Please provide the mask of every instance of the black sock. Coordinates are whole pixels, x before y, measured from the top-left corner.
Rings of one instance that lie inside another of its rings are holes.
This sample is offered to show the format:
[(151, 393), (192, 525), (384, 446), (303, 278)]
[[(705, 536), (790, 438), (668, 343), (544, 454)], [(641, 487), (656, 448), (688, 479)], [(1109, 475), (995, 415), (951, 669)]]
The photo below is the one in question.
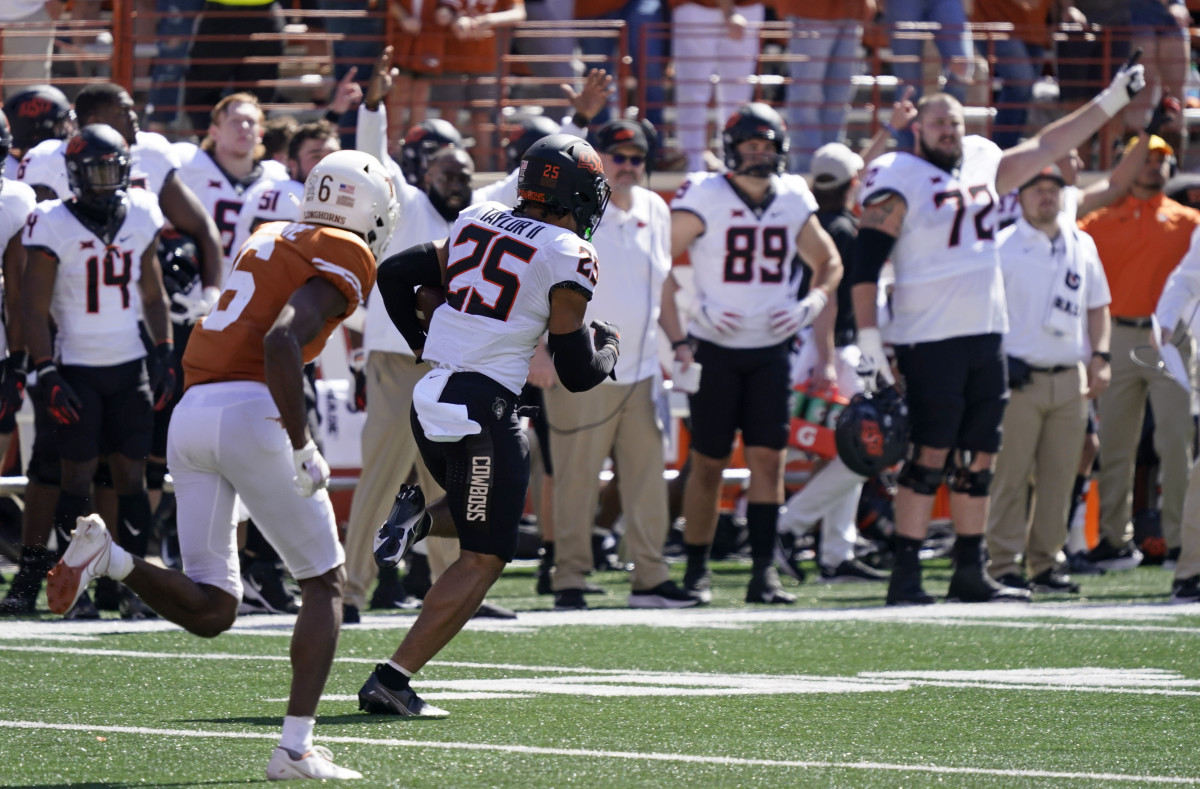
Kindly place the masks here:
[(392, 690), (403, 690), (409, 686), (409, 678), (389, 664), (385, 663), (377, 665), (376, 674), (382, 684), (386, 687)]
[(954, 554), (956, 566), (962, 568), (982, 565), (982, 535), (957, 535), (954, 546)]
[(555, 541), (542, 541), (541, 566), (547, 568), (552, 567), (555, 562)]
[(90, 497), (72, 494), (62, 490), (59, 494), (54, 516), (54, 525), (59, 533), (59, 551), (63, 552), (69, 544), (70, 538), (76, 526), (77, 519), (93, 513)]
[(710, 548), (710, 544), (703, 544), (699, 545), (684, 543), (683, 545), (686, 558), (686, 569), (690, 572), (703, 572), (707, 570)]
[(752, 503), (747, 506), (747, 520), (748, 538), (752, 557), (757, 568), (759, 562), (765, 560), (768, 565), (773, 561), (780, 505), (772, 503)]
[(118, 496), (118, 533), (120, 546), (135, 556), (145, 558), (151, 528), (152, 516), (147, 493), (143, 491), (133, 494)]
[(895, 549), (895, 569), (898, 571), (919, 569), (920, 565), (919, 553), (923, 540), (911, 538), (896, 534), (893, 537)]

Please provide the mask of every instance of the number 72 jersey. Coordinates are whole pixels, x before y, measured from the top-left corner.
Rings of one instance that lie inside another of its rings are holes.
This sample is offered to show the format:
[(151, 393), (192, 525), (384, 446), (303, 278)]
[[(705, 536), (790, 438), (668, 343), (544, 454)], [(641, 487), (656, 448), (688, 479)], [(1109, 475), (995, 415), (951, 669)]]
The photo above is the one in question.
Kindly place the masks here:
[(951, 173), (918, 156), (902, 152), (885, 154), (873, 162), (864, 175), (860, 195), (865, 204), (886, 191), (902, 196), (906, 205), (905, 218), (891, 254), (896, 280), (892, 298), (893, 321), (884, 332), (888, 340), (897, 344), (928, 342), (954, 337), (1007, 331), (1007, 319), (998, 254), (995, 242), (998, 217), (996, 179), (1002, 151), (993, 143), (979, 136), (964, 137), (961, 168)]

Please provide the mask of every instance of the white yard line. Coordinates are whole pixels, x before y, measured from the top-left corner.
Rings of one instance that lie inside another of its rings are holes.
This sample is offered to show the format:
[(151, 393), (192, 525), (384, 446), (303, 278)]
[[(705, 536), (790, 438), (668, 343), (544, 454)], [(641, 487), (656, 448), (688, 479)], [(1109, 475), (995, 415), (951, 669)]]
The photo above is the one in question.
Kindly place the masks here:
[[(646, 752), (612, 751), (458, 742), (438, 742), (376, 738), (321, 736), (320, 743), (328, 743), (520, 754), (527, 755), (577, 757), (654, 762), (807, 769), (836, 769), (942, 775), (964, 775), (1077, 780), (1092, 782), (1127, 782), (1181, 785), (1198, 783), (1200, 777), (1187, 777), (1036, 770), (997, 769), (869, 762), (843, 762), (759, 759)], [(62, 724), (28, 721), (0, 721), (1, 728), (133, 734), (143, 736), (238, 739), (276, 741), (279, 736), (274, 733), (205, 731), (98, 725)]]

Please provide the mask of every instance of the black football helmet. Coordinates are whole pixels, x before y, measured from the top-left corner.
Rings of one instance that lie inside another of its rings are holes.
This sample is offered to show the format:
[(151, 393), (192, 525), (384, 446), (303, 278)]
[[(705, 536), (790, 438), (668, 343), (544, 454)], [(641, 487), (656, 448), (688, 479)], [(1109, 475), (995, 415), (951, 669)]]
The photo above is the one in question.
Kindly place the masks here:
[(15, 94), (4, 103), (4, 111), (11, 125), (12, 141), (11, 146), (25, 152), (45, 139), (66, 139), (73, 130), (74, 116), (70, 103), (61, 90), (49, 85), (37, 85)]
[(446, 146), (464, 147), (462, 134), (448, 121), (434, 118), (426, 120), (412, 127), (405, 136), (401, 151), (401, 168), (409, 184), (420, 188), (431, 157), (437, 151)]
[(835, 442), (839, 457), (849, 469), (865, 477), (871, 477), (892, 466), (905, 456), (909, 439), (910, 422), (907, 405), (902, 395), (894, 385), (873, 393), (856, 394), (839, 416), (835, 429)]
[[(727, 120), (722, 135), (725, 165), (731, 173), (765, 178), (774, 173), (783, 174), (786, 169), (786, 157), (789, 147), (786, 125), (778, 112), (765, 103), (753, 102), (743, 106)], [(739, 144), (750, 139), (764, 139), (773, 142), (776, 153), (774, 161), (754, 164), (743, 169), (742, 157), (736, 149)]]
[[(166, 229), (160, 234), (157, 249), (157, 255), (163, 275), (163, 281), (168, 298), (178, 293), (186, 296), (200, 289), (200, 271), (198, 247), (192, 237), (172, 228)], [(172, 301), (172, 311), (179, 306)]]
[(521, 203), (536, 203), (568, 211), (576, 219), (578, 236), (590, 241), (602, 217), (608, 203), (610, 193), (599, 154), (584, 139), (566, 134), (555, 134), (543, 138), (529, 147), (521, 161), (518, 179), (518, 193)]
[(505, 137), (502, 142), (506, 157), (505, 172), (511, 172), (519, 167), (522, 158), (532, 144), (545, 137), (560, 132), (559, 124), (544, 115), (522, 115), (511, 119), (504, 127)]
[(110, 126), (103, 124), (91, 124), (84, 127), (66, 142), (65, 158), (69, 188), (80, 203), (95, 208), (107, 207), (122, 199), (122, 193), (130, 188), (130, 174), (131, 160), (128, 146), (122, 135)]

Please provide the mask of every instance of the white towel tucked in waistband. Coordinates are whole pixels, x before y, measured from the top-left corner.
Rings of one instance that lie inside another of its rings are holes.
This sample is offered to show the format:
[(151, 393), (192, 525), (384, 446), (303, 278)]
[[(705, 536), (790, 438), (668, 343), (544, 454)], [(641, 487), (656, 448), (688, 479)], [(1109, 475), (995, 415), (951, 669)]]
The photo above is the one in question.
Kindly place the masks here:
[(440, 442), (456, 442), (465, 436), (479, 434), (482, 429), (480, 424), (469, 418), (467, 406), (461, 404), (441, 402), (440, 397), (453, 371), (446, 369), (434, 369), (421, 379), (413, 389), (413, 404), (423, 431), (430, 440)]
[(1076, 252), (1077, 244), (1074, 228), (1061, 221), (1060, 215), (1060, 234), (1052, 243), (1055, 272), (1043, 329), (1057, 337), (1080, 334), (1085, 323), (1081, 273)]

